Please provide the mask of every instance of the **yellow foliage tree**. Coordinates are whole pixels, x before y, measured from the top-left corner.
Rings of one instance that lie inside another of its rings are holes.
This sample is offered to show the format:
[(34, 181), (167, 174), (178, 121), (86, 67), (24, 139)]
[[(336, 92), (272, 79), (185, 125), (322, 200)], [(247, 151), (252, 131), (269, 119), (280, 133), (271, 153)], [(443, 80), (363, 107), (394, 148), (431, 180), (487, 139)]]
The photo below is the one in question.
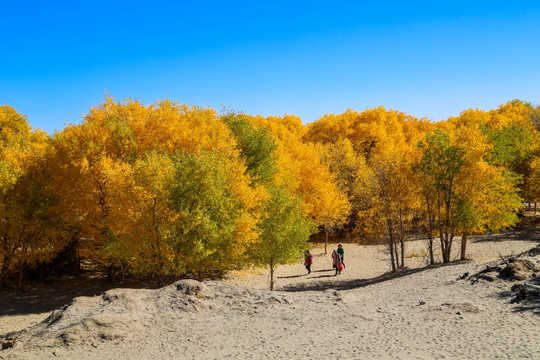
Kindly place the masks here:
[[(356, 222), (359, 210), (356, 206), (359, 202), (355, 201), (356, 192), (357, 178), (366, 173), (368, 169), (364, 157), (355, 152), (349, 139), (340, 139), (333, 142), (319, 144), (322, 160), (329, 168), (332, 174), (335, 176), (338, 187), (345, 196), (350, 208), (349, 215), (346, 223), (343, 223), (344, 219), (339, 223), (340, 227), (346, 226), (349, 228), (353, 227)], [(325, 227), (326, 234), (325, 249), (326, 254), (328, 238), (328, 233), (333, 229), (330, 225)]]
[(399, 111), (388, 110), (382, 107), (367, 109), (360, 113), (350, 109), (339, 115), (328, 114), (308, 126), (308, 130), (304, 137), (306, 141), (321, 143), (334, 143), (341, 139), (348, 139), (357, 153), (365, 156), (367, 160), (374, 154), (384, 150), (389, 141), (399, 146), (403, 143), (413, 145), (424, 136), (425, 132), (432, 128), (432, 124), (424, 119), (418, 119)]
[(405, 241), (406, 234), (411, 230), (414, 216), (417, 212), (420, 202), (414, 184), (414, 179), (412, 175), (412, 150), (405, 143), (397, 144), (389, 143), (385, 150), (373, 156), (370, 162), (377, 195), (374, 200), (377, 216), (384, 220), (386, 231), (386, 237), (393, 272), (399, 268), (404, 267)]
[[(232, 114), (219, 117), (214, 109), (185, 105), (165, 99), (148, 106), (130, 99), (119, 102), (108, 96), (98, 106), (91, 108), (80, 124), (70, 125), (50, 138), (42, 132), (31, 129), (24, 117), (7, 105), (0, 108), (0, 285), (5, 286), (9, 277), (61, 256), (67, 257), (70, 264), (76, 263), (79, 255), (88, 256), (108, 267), (111, 275), (120, 272), (146, 276), (173, 276), (190, 273), (200, 277), (233, 268), (255, 258), (249, 252), (256, 248), (260, 262), (289, 262), (303, 245), (311, 221), (327, 232), (345, 226), (365, 241), (387, 239), (393, 271), (404, 265), (404, 241), (421, 209), (429, 229), (431, 262), (434, 236), (440, 237), (444, 262), (450, 261), (450, 251), (454, 235), (461, 235), (461, 257), (465, 258), (467, 235), (497, 230), (514, 225), (521, 200), (517, 194), (520, 176), (525, 178), (525, 195), (534, 202), (538, 200), (540, 134), (538, 130), (538, 108), (516, 99), (490, 111), (467, 109), (458, 116), (436, 124), (382, 106), (360, 112), (350, 110), (338, 115), (328, 114), (307, 127), (294, 115), (264, 117)], [(286, 229), (270, 223), (281, 216), (278, 204), (290, 204), (295, 210), (295, 216), (282, 218), (287, 222), (304, 221), (290, 250), (277, 257), (263, 258), (261, 251), (287, 245)], [(283, 235), (264, 233), (265, 229), (284, 230)], [(424, 147), (415, 147), (421, 139)]]
[(74, 241), (86, 239), (82, 251), (108, 265), (111, 275), (120, 270), (149, 275), (154, 274), (168, 275), (183, 272), (200, 272), (200, 268), (189, 267), (210, 265), (203, 263), (180, 261), (177, 256), (178, 248), (171, 249), (171, 229), (180, 217), (179, 209), (171, 208), (168, 191), (172, 191), (171, 174), (177, 156), (195, 155), (203, 151), (214, 153), (224, 167), (230, 192), (242, 205), (243, 210), (235, 224), (235, 237), (228, 239), (238, 245), (229, 248), (232, 261), (236, 261), (242, 254), (240, 243), (251, 241), (256, 235), (257, 214), (254, 209), (260, 205), (261, 191), (250, 186), (250, 178), (245, 174), (245, 167), (237, 149), (231, 132), (212, 109), (182, 105), (166, 100), (147, 106), (132, 100), (117, 102), (108, 96), (98, 107), (92, 108), (81, 124), (69, 126), (53, 138), (54, 149), (49, 159), (51, 164), (59, 169), (52, 176), (51, 191), (56, 191), (59, 200), (56, 206), (63, 217), (65, 226), (73, 235)]
[(465, 112), (459, 117), (450, 119), (446, 122), (439, 125), (440, 129), (427, 136), (422, 148), (422, 157), (417, 161), (416, 168), (420, 176), (418, 180), (420, 191), (424, 196), (425, 213), (430, 227), (430, 239), (432, 231), (436, 231), (441, 243), (443, 262), (450, 262), (454, 236), (461, 235), (461, 259), (465, 259), (467, 235), (488, 231), (496, 231), (511, 226), (517, 221), (516, 212), (520, 206), (520, 199), (516, 188), (517, 182), (515, 176), (503, 167), (491, 164), (487, 161), (492, 145), (482, 131), (482, 123), (489, 118), (484, 112), (470, 110)]
[(315, 224), (328, 228), (345, 223), (350, 209), (346, 196), (338, 187), (335, 175), (331, 173), (327, 165), (322, 162), (320, 150), (315, 144), (302, 142), (305, 131), (299, 118), (291, 116), (277, 117), (268, 117), (256, 116), (248, 118), (257, 127), (270, 131), (277, 145), (275, 153), (277, 170), (276, 179), (276, 186), (284, 186), (293, 194), (299, 197), (302, 201), (304, 212)]
[(41, 182), (44, 178), (42, 164), (43, 158), (47, 148), (47, 137), (45, 133), (31, 128), (28, 123), (26, 117), (20, 114), (12, 107), (5, 105), (0, 107), (0, 287), (7, 287), (10, 275), (19, 274), (19, 285), (26, 268), (30, 268), (53, 257), (59, 248), (59, 244), (55, 242), (55, 236), (50, 230), (50, 220), (49, 207), (51, 199), (42, 190)]
[[(412, 225), (412, 218), (415, 210), (418, 206), (418, 197), (412, 185), (410, 166), (414, 154), (413, 147), (433, 125), (425, 119), (417, 119), (400, 112), (379, 107), (374, 109), (368, 109), (360, 113), (349, 109), (341, 115), (327, 114), (309, 126), (303, 140), (322, 144), (326, 150), (323, 158), (337, 178), (338, 182), (347, 195), (353, 209), (350, 219), (356, 237), (367, 241), (384, 238), (388, 240), (391, 250), (391, 260), (393, 269), (403, 265), (404, 240), (408, 225)], [(402, 252), (400, 257), (398, 249)]]

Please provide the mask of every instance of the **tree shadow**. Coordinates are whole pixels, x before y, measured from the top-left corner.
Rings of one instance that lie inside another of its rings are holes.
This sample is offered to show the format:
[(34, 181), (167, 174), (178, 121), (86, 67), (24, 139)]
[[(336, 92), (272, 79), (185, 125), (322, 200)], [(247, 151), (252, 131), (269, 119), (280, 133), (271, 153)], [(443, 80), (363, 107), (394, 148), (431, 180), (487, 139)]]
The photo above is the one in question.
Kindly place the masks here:
[(72, 276), (63, 276), (48, 283), (29, 283), (19, 290), (8, 290), (0, 291), (0, 316), (15, 315), (23, 315), (43, 313), (53, 311), (72, 302), (74, 298), (82, 296), (97, 296), (108, 290), (119, 287), (130, 288), (150, 288), (149, 284), (141, 281), (124, 282), (120, 282), (113, 283), (107, 280), (105, 276), (96, 275), (95, 272), (91, 274), (83, 273), (80, 277)]
[[(540, 287), (540, 278), (536, 277), (522, 282), (520, 281), (513, 281), (498, 275), (497, 278), (506, 282), (508, 286), (506, 290), (501, 291), (495, 294), (494, 296), (511, 304), (515, 305), (512, 311), (515, 312), (531, 312), (536, 315), (540, 315), (540, 294), (538, 294), (538, 290)], [(519, 294), (513, 287), (519, 285), (531, 285), (536, 288), (537, 294)]]
[(310, 278), (312, 279), (328, 278), (333, 278), (337, 275), (331, 274), (333, 275), (324, 275), (314, 276)]
[[(302, 277), (309, 276), (309, 274), (301, 274), (297, 275), (283, 276), (279, 276), (276, 278), (281, 279), (291, 279), (298, 278)], [(316, 273), (327, 272), (335, 271), (335, 269), (324, 269), (322, 270), (312, 270), (312, 273)], [(311, 279), (323, 277), (330, 277), (330, 275), (323, 275), (321, 276), (310, 276), (309, 278)]]
[[(499, 297), (504, 298), (513, 297), (510, 301), (511, 304), (515, 304), (513, 312), (531, 312), (536, 315), (540, 315), (540, 294), (536, 293), (536, 295), (532, 294), (528, 296), (520, 298), (520, 296), (515, 291), (509, 290), (511, 291), (504, 291), (499, 294)], [(537, 288), (535, 289), (540, 289), (540, 278), (536, 277), (538, 278), (533, 278), (526, 281), (522, 284), (531, 285)]]
[(482, 235), (476, 235), (469, 238), (472, 242), (500, 242), (508, 240), (521, 241), (540, 241), (540, 216), (528, 214), (530, 215), (521, 216), (519, 221), (513, 229), (499, 233), (490, 233)]
[(308, 274), (306, 273), (304, 274), (295, 275), (285, 276), (279, 276), (276, 278), (281, 279), (290, 279), (302, 277), (308, 276)]
[(469, 238), (471, 242), (481, 243), (488, 242), (501, 242), (510, 240), (517, 241), (540, 241), (540, 231), (531, 231), (523, 230), (521, 231), (510, 231), (502, 233), (494, 234), (476, 235)]
[(319, 278), (328, 277), (335, 278), (335, 281), (329, 281), (314, 283), (303, 283), (286, 285), (280, 288), (281, 291), (293, 292), (308, 291), (322, 291), (330, 289), (337, 290), (348, 290), (367, 286), (398, 278), (425, 271), (441, 267), (463, 264), (463, 261), (449, 263), (432, 265), (423, 268), (407, 269), (402, 269), (394, 273), (386, 273), (375, 278), (348, 280), (339, 280), (339, 276), (329, 275), (323, 275), (316, 277)]
[(538, 301), (537, 301), (533, 303), (529, 303), (521, 304), (514, 309), (514, 312), (531, 312), (536, 315), (540, 315), (540, 302)]

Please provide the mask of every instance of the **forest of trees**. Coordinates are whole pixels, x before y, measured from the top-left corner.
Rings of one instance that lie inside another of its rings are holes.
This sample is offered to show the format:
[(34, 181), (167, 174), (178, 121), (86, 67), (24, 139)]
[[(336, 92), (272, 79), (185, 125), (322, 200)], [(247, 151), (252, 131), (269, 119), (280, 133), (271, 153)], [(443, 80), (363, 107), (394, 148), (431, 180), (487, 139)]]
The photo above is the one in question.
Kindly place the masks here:
[(516, 99), (490, 111), (469, 109), (445, 121), (433, 122), (381, 107), (360, 112), (349, 110), (339, 115), (329, 114), (305, 126), (297, 116), (263, 117), (231, 112), (220, 114), (211, 108), (197, 107), (164, 100), (148, 106), (131, 99), (119, 102), (107, 96), (101, 104), (91, 109), (79, 124), (70, 125), (51, 135), (30, 127), (26, 117), (8, 105), (0, 106), (0, 287), (19, 284), (27, 278), (56, 273), (78, 273), (83, 259), (106, 271), (111, 279), (127, 276), (169, 279), (181, 276), (205, 277), (256, 264), (269, 267), (272, 276), (276, 265), (299, 260), (311, 234), (337, 232), (350, 242), (386, 243), (393, 271), (404, 266), (405, 242), (412, 234), (425, 233), (431, 264), (439, 261), (433, 246), (440, 245), (442, 262), (452, 261), (453, 241), (460, 240), (460, 258), (465, 260), (467, 236), (513, 227), (524, 202), (540, 201), (540, 108)]

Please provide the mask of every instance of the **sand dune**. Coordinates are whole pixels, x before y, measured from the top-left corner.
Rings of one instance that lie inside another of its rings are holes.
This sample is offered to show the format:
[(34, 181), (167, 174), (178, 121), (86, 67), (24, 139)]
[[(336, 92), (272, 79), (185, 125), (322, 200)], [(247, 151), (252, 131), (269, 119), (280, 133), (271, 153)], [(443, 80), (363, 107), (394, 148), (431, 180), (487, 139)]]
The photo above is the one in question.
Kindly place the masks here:
[[(478, 261), (426, 268), (415, 268), (414, 263), (422, 264), (422, 258), (412, 257), (408, 259), (410, 269), (396, 275), (380, 275), (386, 270), (383, 249), (346, 245), (347, 268), (343, 274), (335, 277), (327, 271), (326, 257), (316, 248), (315, 272), (309, 276), (300, 275), (303, 270), (301, 263), (282, 267), (278, 276), (280, 291), (266, 292), (266, 274), (255, 271), (223, 281), (198, 282), (193, 280), (184, 280), (163, 288), (154, 290), (112, 289), (100, 296), (76, 298), (72, 304), (54, 312), (43, 322), (10, 337), (15, 339), (15, 347), (0, 352), (0, 359), (37, 359), (46, 358), (87, 359), (159, 359), (170, 358), (193, 359), (306, 359), (473, 359), (540, 358), (540, 304), (537, 298), (518, 300), (511, 286), (524, 283), (538, 287), (538, 277), (520, 281), (501, 278), (495, 270), (476, 276), (489, 266), (498, 265), (504, 267), (503, 263)], [(538, 241), (516, 240), (502, 240), (498, 242), (471, 245), (471, 255), (478, 257), (482, 248), (487, 260), (494, 260), (502, 252), (507, 255), (531, 248)], [(540, 267), (540, 255), (524, 257)]]

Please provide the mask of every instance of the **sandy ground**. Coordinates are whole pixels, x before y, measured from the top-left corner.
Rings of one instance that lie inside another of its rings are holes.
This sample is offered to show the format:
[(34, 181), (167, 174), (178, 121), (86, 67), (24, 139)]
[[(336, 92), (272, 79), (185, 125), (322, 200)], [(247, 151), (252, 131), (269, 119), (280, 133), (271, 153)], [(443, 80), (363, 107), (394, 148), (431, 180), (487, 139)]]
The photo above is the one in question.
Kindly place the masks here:
[[(301, 262), (279, 267), (276, 274), (278, 291), (268, 292), (268, 271), (259, 269), (235, 273), (225, 281), (200, 283), (193, 281), (183, 281), (157, 290), (113, 289), (101, 295), (75, 298), (71, 305), (56, 311), (46, 320), (10, 336), (15, 338), (15, 347), (0, 352), (0, 359), (37, 359), (46, 358), (87, 359), (159, 359), (170, 358), (193, 359), (260, 359), (271, 358), (306, 359), (495, 359), (540, 358), (540, 303), (516, 302), (511, 286), (519, 282), (500, 279), (471, 281), (471, 275), (479, 272), (502, 255), (518, 254), (538, 244), (538, 234), (514, 233), (471, 238), (468, 250), (470, 262), (426, 268), (427, 258), (422, 255), (424, 241), (408, 242), (405, 264), (410, 269), (397, 275), (383, 275), (391, 268), (384, 247), (344, 244), (346, 269), (341, 275), (334, 276), (329, 254), (324, 255), (324, 244), (315, 246), (313, 272), (308, 277)], [(20, 330), (49, 316), (51, 312), (14, 312), (0, 317), (0, 334)], [(540, 256), (529, 259), (539, 266)], [(458, 279), (466, 273), (470, 274), (465, 280)], [(329, 253), (336, 245), (330, 244)], [(533, 286), (539, 286), (537, 277)]]
[[(337, 249), (337, 243), (330, 243), (327, 247), (327, 254), (324, 253), (324, 243), (322, 244), (314, 244), (311, 251), (313, 258), (312, 273), (308, 276), (307, 271), (303, 265), (303, 260), (299, 260), (296, 264), (278, 266), (275, 275), (275, 285), (277, 290), (290, 289), (298, 286), (318, 288), (322, 284), (373, 278), (391, 271), (391, 266), (388, 252), (386, 247), (381, 245), (373, 245), (343, 244), (345, 252), (344, 260), (346, 267), (344, 271), (336, 277), (332, 265), (331, 253), (333, 249)], [(534, 246), (540, 239), (509, 233), (511, 234), (498, 234), (474, 237), (469, 240), (466, 254), (468, 259), (480, 263), (497, 260), (502, 256), (507, 256), (520, 253)], [(227, 282), (257, 289), (269, 289), (270, 282), (269, 269), (259, 269), (246, 270), (232, 273)], [(426, 252), (426, 240), (419, 240), (406, 242), (405, 259), (405, 266), (411, 269), (429, 266), (429, 258)], [(454, 244), (453, 260), (457, 260), (459, 256), (460, 241)], [(435, 243), (436, 262), (442, 262), (439, 245)]]

